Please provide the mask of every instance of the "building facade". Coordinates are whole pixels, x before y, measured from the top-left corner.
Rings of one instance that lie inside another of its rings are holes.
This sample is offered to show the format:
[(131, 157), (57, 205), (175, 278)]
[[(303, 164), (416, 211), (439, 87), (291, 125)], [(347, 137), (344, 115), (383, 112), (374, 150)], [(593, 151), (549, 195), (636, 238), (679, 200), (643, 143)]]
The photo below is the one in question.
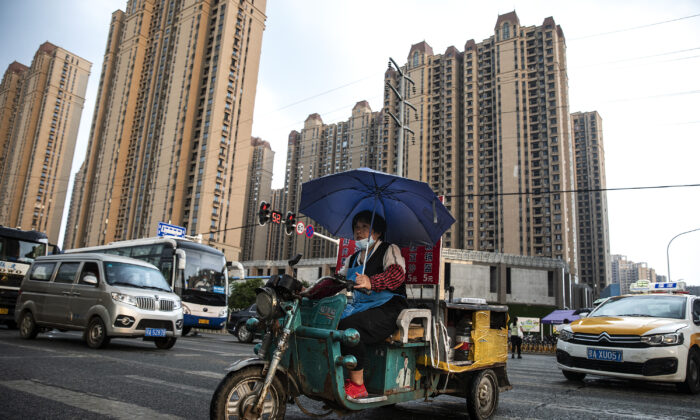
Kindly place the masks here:
[(629, 293), (629, 289), (631, 284), (639, 280), (648, 280), (651, 282), (656, 282), (662, 280), (657, 277), (655, 268), (650, 268), (646, 262), (636, 263), (628, 260), (626, 256), (622, 255), (611, 255), (611, 275), (612, 283), (616, 283), (620, 285), (620, 293), (623, 294)]
[[(290, 135), (287, 163), (286, 195), (289, 208), (297, 208), (300, 183), (319, 176), (362, 166), (397, 174), (397, 154), (402, 146), (405, 177), (427, 182), (436, 193), (445, 197), (444, 203), (457, 221), (443, 237), (444, 247), (558, 259), (567, 263), (573, 278), (577, 279), (578, 259), (574, 194), (566, 193), (575, 187), (574, 153), (570, 129), (566, 48), (563, 30), (549, 17), (539, 26), (522, 26), (514, 11), (498, 17), (493, 35), (479, 43), (467, 40), (463, 52), (452, 46), (437, 55), (425, 41), (413, 45), (401, 70), (413, 83), (405, 82), (403, 92), (399, 72), (390, 68), (385, 74), (384, 102), (381, 112), (372, 113), (368, 104), (358, 102), (349, 121), (325, 126), (317, 114), (309, 116), (302, 132)], [(400, 116), (400, 104), (394, 91), (399, 91), (411, 106), (404, 106), (404, 142), (399, 146), (399, 124), (389, 115)], [(323, 240), (314, 240), (304, 246), (318, 246), (309, 254), (318, 257), (325, 255)]]
[(258, 225), (258, 217), (259, 205), (261, 201), (269, 201), (272, 191), (271, 187), (273, 171), (274, 155), (269, 143), (257, 137), (252, 137), (251, 142), (253, 149), (249, 166), (248, 185), (245, 226), (241, 260), (246, 261), (266, 258), (268, 247), (268, 227)]
[[(285, 178), (283, 213), (294, 211), (299, 208), (302, 184), (310, 180), (327, 175), (361, 167), (377, 168), (377, 143), (378, 133), (382, 118), (381, 113), (373, 112), (367, 101), (360, 101), (353, 108), (351, 116), (348, 120), (332, 124), (324, 124), (319, 114), (311, 114), (306, 120), (303, 128), (300, 132), (292, 131), (288, 137), (287, 164)], [(314, 237), (310, 239), (303, 235), (290, 235), (284, 241), (282, 259), (287, 259), (298, 253), (310, 258), (334, 257), (338, 250), (334, 243)], [(299, 214), (298, 219), (305, 224), (314, 224), (313, 220)], [(328, 234), (323, 228), (313, 226), (319, 233)]]
[(92, 63), (58, 46), (45, 42), (39, 47), (29, 67), (16, 62), (10, 64), (0, 85), (0, 187), (0, 224), (45, 232), (52, 243), (57, 244), (60, 229), (78, 130), (84, 104), (87, 85)]
[(589, 285), (596, 297), (611, 281), (610, 251), (609, 236), (607, 194), (603, 191), (606, 187), (604, 150), (602, 126), (602, 120), (597, 111), (591, 112), (578, 112), (571, 115), (575, 148), (575, 162), (577, 198), (577, 218), (579, 246), (579, 275), (581, 282)]
[(112, 241), (154, 236), (159, 221), (185, 226), (189, 235), (202, 235), (203, 242), (223, 250), (229, 260), (238, 260), (240, 256), (248, 184), (247, 179), (252, 152), (251, 131), (265, 13), (266, 1), (200, 0), (129, 0), (125, 12), (117, 11), (112, 15), (98, 95), (82, 177), (84, 183), (75, 185), (74, 193), (80, 191), (84, 198), (72, 228), (75, 232), (70, 248), (103, 244)]

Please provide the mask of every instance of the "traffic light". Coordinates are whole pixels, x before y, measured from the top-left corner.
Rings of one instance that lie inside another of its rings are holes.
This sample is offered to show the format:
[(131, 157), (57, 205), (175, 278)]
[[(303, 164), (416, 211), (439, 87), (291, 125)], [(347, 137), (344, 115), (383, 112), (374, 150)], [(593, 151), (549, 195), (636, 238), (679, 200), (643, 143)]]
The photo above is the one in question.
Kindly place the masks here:
[(258, 215), (259, 219), (259, 224), (262, 226), (266, 224), (270, 219), (271, 210), (270, 209), (270, 204), (265, 201), (260, 202), (260, 207)]
[(296, 227), (296, 216), (294, 212), (288, 211), (286, 216), (285, 223), (285, 231), (287, 235), (290, 235), (295, 231)]

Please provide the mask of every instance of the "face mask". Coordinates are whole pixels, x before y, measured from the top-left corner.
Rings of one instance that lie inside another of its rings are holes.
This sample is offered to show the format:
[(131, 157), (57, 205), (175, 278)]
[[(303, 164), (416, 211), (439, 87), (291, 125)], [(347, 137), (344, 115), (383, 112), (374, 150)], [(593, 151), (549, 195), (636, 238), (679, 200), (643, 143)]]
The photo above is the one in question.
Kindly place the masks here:
[(355, 242), (355, 245), (358, 249), (363, 250), (367, 249), (370, 246), (374, 243), (374, 239), (370, 237), (371, 238), (366, 238)]

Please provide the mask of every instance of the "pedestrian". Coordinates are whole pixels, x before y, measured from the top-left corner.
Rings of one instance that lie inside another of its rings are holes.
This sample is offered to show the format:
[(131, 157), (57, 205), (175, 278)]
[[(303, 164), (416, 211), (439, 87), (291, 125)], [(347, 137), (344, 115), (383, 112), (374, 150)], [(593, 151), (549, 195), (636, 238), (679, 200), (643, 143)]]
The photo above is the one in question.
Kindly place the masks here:
[(517, 348), (518, 359), (522, 359), (521, 353), (522, 343), (523, 331), (522, 327), (518, 325), (518, 318), (514, 317), (511, 323), (510, 328), (510, 333), (512, 348), (512, 358), (515, 358), (515, 353)]

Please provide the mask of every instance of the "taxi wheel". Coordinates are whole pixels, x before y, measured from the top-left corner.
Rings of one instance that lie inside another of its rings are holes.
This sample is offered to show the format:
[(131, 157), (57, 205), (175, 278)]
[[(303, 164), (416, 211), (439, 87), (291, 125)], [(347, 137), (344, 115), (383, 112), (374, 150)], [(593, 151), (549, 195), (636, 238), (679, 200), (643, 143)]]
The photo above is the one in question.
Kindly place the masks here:
[(99, 316), (94, 316), (90, 321), (86, 330), (84, 334), (85, 340), (87, 344), (90, 348), (97, 349), (102, 348), (108, 345), (111, 338), (107, 336), (107, 331), (104, 323)]
[(575, 372), (566, 370), (562, 370), (562, 372), (566, 379), (570, 381), (579, 381), (577, 382), (583, 381), (587, 374), (583, 373)]
[(166, 350), (171, 348), (175, 345), (177, 338), (175, 337), (167, 337), (165, 338), (156, 338), (154, 341), (157, 348), (162, 349), (166, 349)]
[(679, 388), (684, 392), (691, 394), (696, 394), (700, 393), (700, 351), (695, 348), (690, 351), (688, 358), (686, 372), (686, 378), (685, 382), (679, 384)]
[(27, 310), (22, 315), (20, 321), (20, 336), (25, 339), (34, 339), (37, 335), (39, 331), (38, 327), (36, 325), (35, 321), (31, 312)]
[(487, 419), (493, 416), (498, 406), (499, 396), (499, 387), (497, 378), (494, 372), (490, 369), (486, 369), (474, 374), (470, 382), (467, 387), (467, 407), (470, 419), (475, 420)]

